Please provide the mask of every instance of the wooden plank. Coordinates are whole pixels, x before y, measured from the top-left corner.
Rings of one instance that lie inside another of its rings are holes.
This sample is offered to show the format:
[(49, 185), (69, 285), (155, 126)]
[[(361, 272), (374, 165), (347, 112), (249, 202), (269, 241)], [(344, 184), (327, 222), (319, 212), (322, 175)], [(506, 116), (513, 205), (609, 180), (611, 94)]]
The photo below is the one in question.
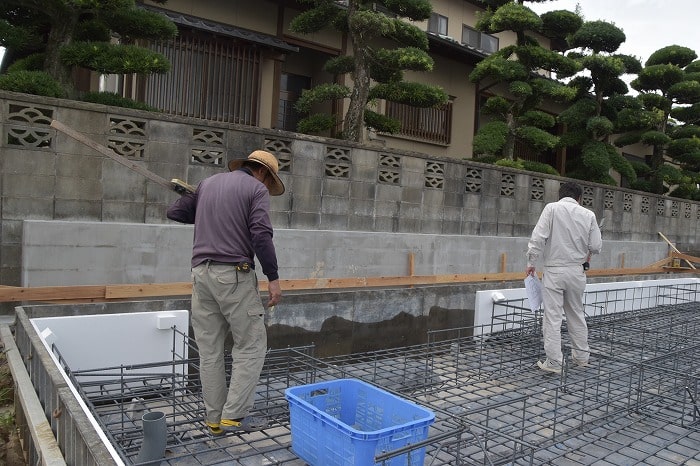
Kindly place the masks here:
[(682, 253), (677, 253), (675, 252), (670, 255), (674, 258), (679, 258), (685, 260), (685, 261), (690, 263), (692, 262), (696, 263), (700, 263), (700, 258)]
[[(0, 287), (0, 302), (39, 301), (43, 302), (88, 301), (103, 301), (136, 298), (192, 295), (191, 282), (174, 282), (168, 283), (102, 285), (37, 287)], [(299, 279), (293, 280), (280, 280), (280, 285), (283, 291), (295, 291), (333, 289), (342, 289), (449, 284), (467, 283), (516, 281), (524, 279), (526, 273), (522, 272), (469, 274), (453, 274), (421, 276), (371, 277)], [(642, 268), (591, 269), (586, 272), (588, 276), (604, 277), (608, 276), (658, 274), (673, 272), (685, 272), (698, 273), (697, 269), (667, 267), (669, 266), (650, 266)], [(260, 291), (267, 291), (268, 281), (259, 281)], [(664, 259), (663, 264), (669, 262)]]
[(665, 272), (682, 273), (688, 272), (692, 273), (696, 273), (696, 269), (691, 269), (690, 267), (686, 267), (680, 266), (676, 267), (671, 265), (672, 266), (664, 266), (663, 268)]
[(631, 275), (639, 275), (663, 273), (668, 272), (662, 267), (646, 267), (642, 268), (633, 268), (611, 269), (589, 269), (586, 273), (587, 276), (594, 276), (601, 277), (608, 276)]
[(53, 119), (50, 126), (116, 162), (140, 174), (146, 178), (164, 187), (175, 191), (181, 194), (188, 192), (193, 193), (196, 188), (177, 178), (169, 181), (153, 172), (138, 164), (118, 154), (111, 149), (89, 138), (70, 127), (56, 120)]
[(672, 257), (667, 257), (663, 259), (653, 263), (654, 264), (651, 264), (647, 267), (659, 267), (664, 266), (668, 264), (672, 261)]
[(105, 299), (105, 285), (87, 285), (85, 286), (57, 286), (35, 287), (10, 287), (0, 289), (0, 302), (42, 301), (52, 301), (84, 299)]
[(19, 351), (9, 326), (0, 325), (0, 339), (3, 344), (3, 349), (15, 387), (24, 387), (14, 391), (15, 410), (22, 410), (24, 422), (31, 428), (27, 429), (32, 438), (34, 448), (39, 457), (35, 464), (58, 466), (65, 466), (66, 463), (53, 431), (44, 411), (43, 406), (35, 390), (27, 389), (33, 386), (33, 380), (28, 373), (23, 356)]
[(191, 282), (173, 282), (174, 283), (138, 284), (107, 285), (105, 291), (105, 298), (110, 299), (117, 299), (139, 297), (153, 297), (190, 295), (192, 291), (192, 286)]
[[(364, 287), (378, 287), (424, 285), (493, 281), (504, 281), (524, 279), (525, 275), (524, 272), (506, 273), (472, 274), (456, 274), (421, 276), (370, 277), (342, 278), (325, 278), (290, 280), (280, 280), (280, 287), (284, 290), (338, 289)], [(267, 290), (267, 282), (261, 282), (261, 290)]]
[[(663, 233), (659, 232), (658, 233), (673, 250), (675, 252), (679, 254), (682, 254), (670, 241)], [(694, 269), (696, 268), (693, 264), (692, 262), (686, 260), (686, 261), (690, 267)]]

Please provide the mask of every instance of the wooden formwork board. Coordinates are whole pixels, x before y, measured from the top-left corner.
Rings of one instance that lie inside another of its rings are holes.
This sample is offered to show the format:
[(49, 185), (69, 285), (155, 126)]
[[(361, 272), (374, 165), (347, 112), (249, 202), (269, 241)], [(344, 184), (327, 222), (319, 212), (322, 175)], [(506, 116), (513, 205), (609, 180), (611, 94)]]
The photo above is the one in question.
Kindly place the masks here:
[[(190, 282), (174, 282), (170, 283), (153, 283), (71, 286), (17, 287), (7, 286), (0, 287), (0, 302), (92, 302), (159, 297), (189, 296), (192, 290)], [(525, 279), (524, 271), (520, 272), (473, 274), (453, 274), (418, 276), (370, 277), (344, 278), (316, 278), (312, 279), (280, 280), (280, 285), (283, 291), (292, 291), (394, 287), (403, 286), (420, 286), (514, 281)], [(643, 268), (593, 269), (587, 270), (587, 275), (593, 277), (656, 274), (675, 272), (699, 273), (697, 269), (668, 266), (671, 258)], [(267, 292), (267, 281), (260, 281), (260, 291)], [(691, 260), (698, 260), (690, 256), (684, 256)]]

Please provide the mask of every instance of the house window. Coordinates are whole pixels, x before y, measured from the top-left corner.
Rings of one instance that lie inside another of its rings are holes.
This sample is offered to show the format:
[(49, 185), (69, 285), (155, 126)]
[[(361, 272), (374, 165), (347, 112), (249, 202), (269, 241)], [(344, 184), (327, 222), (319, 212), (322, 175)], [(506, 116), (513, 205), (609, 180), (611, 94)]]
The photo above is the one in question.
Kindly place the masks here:
[(440, 107), (434, 108), (418, 108), (403, 104), (387, 101), (386, 104), (386, 115), (401, 122), (401, 128), (397, 134), (412, 138), (420, 139), (439, 144), (449, 144), (451, 139), (452, 100)]
[(181, 30), (177, 39), (150, 44), (150, 48), (166, 56), (171, 63), (171, 68), (168, 73), (149, 76), (146, 80), (144, 96), (144, 102), (169, 114), (253, 126), (258, 124), (259, 110), (258, 106), (261, 76), (261, 49), (250, 44), (237, 42), (232, 39), (188, 30)]
[(289, 73), (282, 73), (280, 81), (280, 96), (276, 128), (291, 131), (296, 131), (298, 123), (301, 117), (294, 107), (295, 104), (300, 97), (303, 90), (311, 88), (311, 78), (306, 76), (297, 75)]
[(483, 51), (487, 53), (492, 53), (498, 51), (499, 45), (499, 40), (497, 37), (487, 34), (465, 25), (463, 25), (462, 43)]
[(432, 13), (428, 25), (428, 32), (446, 36), (448, 29), (448, 18), (444, 16), (440, 15), (436, 13)]

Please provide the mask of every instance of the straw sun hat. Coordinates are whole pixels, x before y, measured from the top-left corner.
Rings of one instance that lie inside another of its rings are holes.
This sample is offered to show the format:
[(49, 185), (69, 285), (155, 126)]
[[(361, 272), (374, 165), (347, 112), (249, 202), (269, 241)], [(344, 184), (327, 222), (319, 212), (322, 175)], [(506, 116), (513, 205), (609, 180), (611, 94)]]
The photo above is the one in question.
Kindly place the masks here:
[(244, 162), (249, 161), (255, 162), (264, 166), (267, 168), (270, 176), (265, 178), (265, 183), (271, 196), (277, 196), (283, 194), (285, 190), (284, 184), (278, 176), (279, 166), (278, 162), (274, 155), (262, 150), (256, 150), (249, 155), (247, 159), (236, 159), (229, 162), (228, 167), (230, 171), (234, 171), (242, 166)]

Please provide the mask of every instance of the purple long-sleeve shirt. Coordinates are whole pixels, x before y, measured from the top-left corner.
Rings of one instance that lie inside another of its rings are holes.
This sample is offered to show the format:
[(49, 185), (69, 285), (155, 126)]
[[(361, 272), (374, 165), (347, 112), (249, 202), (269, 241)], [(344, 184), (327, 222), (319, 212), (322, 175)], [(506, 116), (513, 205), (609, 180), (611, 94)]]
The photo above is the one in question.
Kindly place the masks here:
[(254, 255), (258, 258), (264, 275), (271, 281), (279, 279), (276, 254), (273, 242), (273, 230), (269, 216), (270, 196), (265, 185), (252, 176), (246, 168), (218, 174), (202, 180), (194, 194), (184, 194), (167, 209), (167, 218), (181, 223), (194, 224), (194, 236), (192, 256), (192, 268), (207, 260), (223, 262), (237, 262), (246, 261), (253, 263)]

